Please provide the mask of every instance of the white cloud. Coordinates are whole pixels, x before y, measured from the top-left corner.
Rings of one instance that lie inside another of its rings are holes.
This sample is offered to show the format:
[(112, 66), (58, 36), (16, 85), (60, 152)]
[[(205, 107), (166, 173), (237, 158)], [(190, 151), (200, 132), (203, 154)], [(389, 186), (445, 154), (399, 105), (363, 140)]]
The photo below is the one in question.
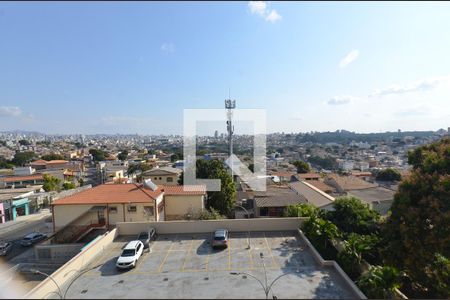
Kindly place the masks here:
[(174, 53), (175, 51), (175, 47), (173, 43), (163, 43), (161, 46), (161, 50), (162, 52), (167, 54)]
[(359, 55), (359, 50), (355, 49), (351, 51), (340, 61), (339, 66), (339, 68), (344, 68), (357, 59)]
[(337, 96), (333, 97), (326, 102), (330, 105), (342, 105), (347, 104), (354, 101), (358, 100), (359, 98), (352, 96), (347, 95), (343, 95), (341, 96)]
[(265, 16), (266, 12), (267, 4), (265, 1), (249, 1), (248, 5), (252, 14), (258, 14), (262, 16)]
[(395, 84), (383, 89), (377, 89), (368, 97), (375, 97), (396, 94), (402, 94), (412, 92), (423, 91), (430, 90), (436, 87), (441, 83), (449, 80), (449, 77), (438, 77), (436, 78), (429, 78), (420, 80), (407, 84), (401, 85)]
[(272, 23), (277, 21), (283, 18), (278, 14), (276, 10), (272, 9), (271, 11), (265, 19), (266, 21), (271, 22), (272, 22)]
[(248, 8), (249, 6), (251, 14), (256, 14), (263, 18), (264, 18), (265, 21), (273, 23), (282, 19), (282, 16), (278, 14), (278, 12), (274, 9), (269, 9), (268, 6), (268, 2), (264, 1), (249, 1), (248, 4)]
[(0, 117), (4, 116), (9, 117), (16, 117), (21, 115), (22, 114), (22, 110), (18, 107), (14, 106), (0, 106)]

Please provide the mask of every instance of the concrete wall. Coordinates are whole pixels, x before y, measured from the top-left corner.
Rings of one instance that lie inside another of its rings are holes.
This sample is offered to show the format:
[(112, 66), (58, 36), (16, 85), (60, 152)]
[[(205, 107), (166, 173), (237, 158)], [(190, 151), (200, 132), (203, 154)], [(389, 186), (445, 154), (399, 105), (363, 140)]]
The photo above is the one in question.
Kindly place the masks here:
[(60, 245), (37, 245), (34, 247), (35, 255), (36, 259), (46, 259), (59, 260), (68, 259), (78, 254), (83, 245), (84, 244), (62, 244)]
[(324, 260), (319, 253), (311, 243), (300, 229), (297, 229), (299, 233), (301, 239), (306, 243), (312, 254), (317, 263), (322, 266), (327, 266), (335, 269), (336, 271), (354, 294), (354, 295), (360, 299), (368, 299), (360, 290), (355, 284), (335, 261), (328, 260)]
[(188, 213), (195, 214), (204, 209), (203, 204), (203, 195), (182, 195), (178, 196), (165, 196), (165, 214), (166, 220), (172, 220), (183, 219), (184, 215)]
[[(117, 235), (117, 230), (115, 229), (90, 243), (78, 254), (51, 275), (53, 279), (57, 282), (59, 286), (63, 286), (71, 281), (69, 280), (73, 278), (78, 274), (74, 270), (78, 271), (83, 269), (85, 267), (106, 249), (113, 241)], [(47, 278), (29, 292), (24, 298), (29, 299), (44, 299), (56, 296), (54, 292), (56, 292), (57, 288), (53, 282), (48, 278)], [(65, 291), (63, 287), (63, 292)]]
[[(145, 222), (149, 220), (150, 220), (154, 221), (156, 212), (153, 203), (148, 202), (144, 204), (140, 203), (131, 203), (131, 206), (136, 206), (136, 212), (128, 212), (128, 204), (125, 204), (125, 218), (126, 222)], [(153, 216), (149, 217), (144, 213), (144, 206), (149, 206), (153, 207)], [(123, 210), (122, 213), (122, 219), (120, 220), (123, 220)]]
[(192, 221), (177, 221), (155, 222), (135, 222), (117, 223), (116, 227), (120, 235), (136, 235), (149, 227), (154, 227), (158, 233), (163, 234), (188, 233), (193, 233), (212, 232), (218, 229), (227, 229), (234, 232), (257, 231), (297, 230), (299, 227), (307, 218), (268, 218), (246, 219), (232, 219), (214, 220)]
[(54, 205), (53, 210), (55, 226), (55, 230), (57, 231), (76, 219), (89, 210), (93, 205)]

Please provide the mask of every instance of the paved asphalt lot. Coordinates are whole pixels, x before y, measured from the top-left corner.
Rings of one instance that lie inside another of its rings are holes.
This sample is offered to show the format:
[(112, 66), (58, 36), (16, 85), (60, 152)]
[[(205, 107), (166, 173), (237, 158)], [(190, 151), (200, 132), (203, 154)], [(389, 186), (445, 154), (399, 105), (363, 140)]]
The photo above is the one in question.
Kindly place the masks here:
[[(124, 271), (116, 270), (115, 263), (126, 242), (135, 238), (130, 236), (119, 236), (110, 247), (97, 257), (91, 265), (92, 270), (85, 273), (73, 282), (67, 293), (67, 298), (265, 298), (265, 293), (258, 281), (244, 274), (233, 275), (229, 273), (247, 272), (264, 282), (263, 261), (266, 267), (269, 285), (278, 275), (293, 272), (281, 278), (273, 286), (269, 295), (272, 299), (272, 292), (279, 298), (356, 298), (334, 269), (317, 265), (308, 249), (295, 232), (274, 232), (250, 232), (251, 250), (247, 249), (249, 235), (245, 232), (230, 232), (229, 248), (221, 250), (213, 250), (210, 245), (212, 233), (195, 234), (161, 235), (152, 243), (150, 252), (144, 252), (135, 269)], [(260, 253), (265, 257), (260, 259)]]

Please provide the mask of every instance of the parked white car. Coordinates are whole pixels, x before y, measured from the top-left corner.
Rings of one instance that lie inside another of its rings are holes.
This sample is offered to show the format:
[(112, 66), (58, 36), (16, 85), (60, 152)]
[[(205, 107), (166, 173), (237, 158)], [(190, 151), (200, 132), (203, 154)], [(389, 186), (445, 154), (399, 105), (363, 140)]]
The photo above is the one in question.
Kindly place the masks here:
[(135, 267), (138, 260), (141, 256), (143, 252), (144, 246), (142, 242), (138, 240), (134, 240), (136, 241), (131, 241), (126, 245), (118, 259), (116, 263), (116, 267), (122, 269), (133, 268)]

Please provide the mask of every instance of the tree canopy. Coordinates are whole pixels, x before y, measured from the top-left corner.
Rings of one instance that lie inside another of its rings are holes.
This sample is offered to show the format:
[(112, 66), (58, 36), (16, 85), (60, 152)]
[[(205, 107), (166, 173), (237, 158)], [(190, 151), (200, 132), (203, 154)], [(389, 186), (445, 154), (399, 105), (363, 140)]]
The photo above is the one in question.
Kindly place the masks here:
[(118, 159), (122, 161), (125, 161), (128, 157), (128, 151), (126, 150), (122, 150), (118, 155)]
[(310, 167), (309, 164), (303, 161), (299, 160), (297, 160), (292, 163), (297, 169), (297, 173), (308, 173), (310, 171)]
[(108, 154), (106, 151), (99, 149), (91, 148), (93, 149), (89, 149), (89, 153), (93, 156), (94, 161), (104, 161)]
[(391, 209), (391, 214), (386, 223), (382, 228), (382, 235), (385, 241), (386, 247), (383, 252), (383, 256), (386, 261), (394, 266), (405, 271), (412, 280), (422, 286), (422, 297), (450, 297), (450, 290), (442, 291), (442, 286), (448, 286), (450, 281), (449, 273), (436, 276), (423, 270), (431, 270), (436, 257), (443, 257), (440, 262), (450, 258), (450, 139), (446, 138), (434, 143), (417, 148), (408, 154), (408, 160), (412, 168), (411, 174), (402, 181), (395, 196)]
[(46, 192), (53, 191), (58, 191), (60, 190), (60, 186), (61, 180), (55, 177), (48, 174), (44, 174), (43, 177), (44, 181), (43, 188)]
[(346, 233), (350, 233), (354, 232), (360, 234), (369, 234), (377, 232), (380, 216), (378, 212), (370, 209), (368, 205), (362, 202), (357, 197), (340, 197), (335, 200), (333, 204), (334, 211), (330, 211), (328, 214), (328, 219), (336, 225), (341, 230)]
[(292, 205), (288, 205), (286, 215), (289, 217), (308, 217), (319, 214), (319, 209), (313, 205), (308, 203), (300, 203), (302, 204)]
[(35, 159), (36, 158), (36, 154), (32, 151), (27, 151), (23, 152), (16, 152), (11, 162), (15, 165), (18, 166), (23, 166), (28, 163), (29, 163)]
[(40, 158), (47, 161), (54, 160), (63, 160), (65, 159), (63, 155), (52, 153), (51, 154), (45, 155), (44, 155)]
[(396, 170), (392, 168), (387, 168), (387, 169), (379, 171), (376, 176), (376, 179), (382, 181), (400, 181), (401, 179), (401, 174)]

